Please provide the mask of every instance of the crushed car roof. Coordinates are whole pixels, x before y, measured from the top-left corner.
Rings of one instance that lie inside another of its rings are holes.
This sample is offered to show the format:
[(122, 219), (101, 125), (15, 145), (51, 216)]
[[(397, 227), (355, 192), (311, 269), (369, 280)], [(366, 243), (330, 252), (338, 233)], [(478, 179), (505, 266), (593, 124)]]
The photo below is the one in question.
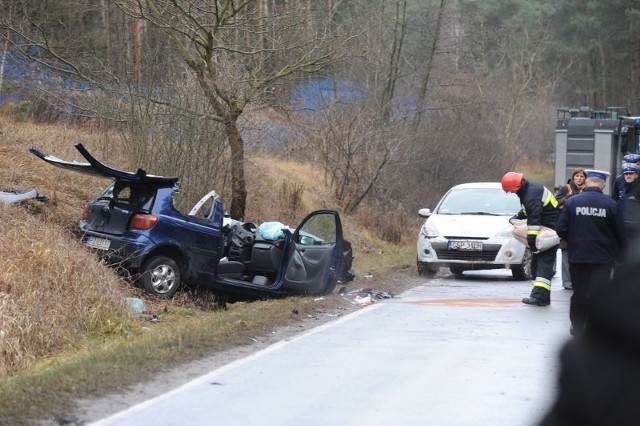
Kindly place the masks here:
[(35, 147), (31, 147), (28, 151), (45, 161), (55, 166), (93, 176), (108, 178), (118, 179), (122, 181), (143, 183), (157, 185), (173, 185), (180, 179), (177, 177), (166, 177), (147, 174), (145, 170), (139, 168), (135, 173), (122, 171), (112, 168), (102, 163), (92, 156), (84, 146), (80, 142), (73, 145), (88, 162), (84, 163), (76, 161), (67, 161), (45, 153)]

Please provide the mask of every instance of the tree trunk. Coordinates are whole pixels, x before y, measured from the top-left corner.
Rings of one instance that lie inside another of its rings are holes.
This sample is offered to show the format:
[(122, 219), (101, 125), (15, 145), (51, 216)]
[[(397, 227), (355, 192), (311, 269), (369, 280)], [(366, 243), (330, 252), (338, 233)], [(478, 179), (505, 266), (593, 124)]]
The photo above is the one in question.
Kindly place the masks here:
[[(2, 94), (2, 90), (4, 79), (3, 79), (6, 60), (6, 56), (9, 48), (9, 36), (8, 31), (4, 39), (5, 40), (2, 47), (2, 51), (0, 53), (0, 95)], [(11, 21), (13, 14), (13, 7), (14, 5), (13, 0), (7, 0), (3, 13), (6, 13), (5, 18), (8, 22)]]
[(140, 19), (134, 19), (132, 23), (132, 39), (133, 37), (132, 50), (133, 64), (135, 80), (136, 84), (140, 85), (142, 81), (142, 59), (143, 29), (143, 21)]
[(383, 119), (387, 122), (391, 116), (392, 103), (395, 93), (395, 88), (400, 72), (399, 67), (400, 57), (402, 52), (405, 34), (406, 24), (406, 1), (396, 2), (396, 16), (393, 33), (393, 42), (389, 65), (389, 71), (385, 88), (382, 97)]
[(232, 198), (229, 212), (232, 218), (238, 220), (244, 220), (247, 193), (244, 170), (244, 144), (240, 133), (237, 126), (237, 117), (233, 116), (226, 120), (224, 124), (228, 139), (231, 152), (232, 178)]
[(107, 0), (101, 0), (102, 27), (103, 36), (106, 42), (106, 56), (107, 64), (110, 64), (111, 58), (110, 24), (109, 5)]
[(629, 22), (629, 50), (631, 66), (630, 67), (630, 98), (632, 103), (629, 107), (633, 114), (637, 114), (640, 106), (638, 101), (640, 98), (640, 87), (638, 80), (640, 77), (640, 34), (637, 32), (640, 26), (635, 20), (640, 17), (640, 9), (628, 8), (625, 13)]
[(444, 15), (444, 11), (446, 6), (446, 0), (440, 0), (440, 2), (437, 17), (436, 27), (433, 32), (433, 39), (431, 45), (430, 51), (428, 52), (427, 63), (425, 67), (425, 72), (418, 100), (418, 108), (416, 112), (416, 119), (415, 124), (417, 129), (422, 118), (423, 108), (426, 103), (428, 89), (431, 72), (436, 51), (440, 38), (442, 23)]
[(8, 49), (8, 39), (6, 39), (2, 47), (2, 51), (0, 53), (0, 95), (2, 95), (3, 79), (5, 64), (7, 51)]

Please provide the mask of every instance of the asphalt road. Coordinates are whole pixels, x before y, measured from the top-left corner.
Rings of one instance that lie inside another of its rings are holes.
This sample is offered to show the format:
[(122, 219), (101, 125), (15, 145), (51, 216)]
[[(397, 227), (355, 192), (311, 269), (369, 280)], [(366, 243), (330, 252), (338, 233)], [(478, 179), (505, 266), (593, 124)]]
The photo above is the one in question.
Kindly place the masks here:
[(552, 303), (547, 307), (532, 307), (521, 304), (521, 298), (529, 294), (530, 282), (513, 282), (505, 270), (483, 273), (466, 273), (459, 279), (443, 274), (404, 294), (382, 301), (289, 340), (280, 342), (252, 355), (206, 374), (170, 392), (99, 421), (93, 425), (310, 425), (336, 425), (525, 426), (534, 425), (546, 411), (555, 396), (559, 348), (569, 337), (568, 309), (571, 292), (562, 289), (559, 273), (553, 280)]

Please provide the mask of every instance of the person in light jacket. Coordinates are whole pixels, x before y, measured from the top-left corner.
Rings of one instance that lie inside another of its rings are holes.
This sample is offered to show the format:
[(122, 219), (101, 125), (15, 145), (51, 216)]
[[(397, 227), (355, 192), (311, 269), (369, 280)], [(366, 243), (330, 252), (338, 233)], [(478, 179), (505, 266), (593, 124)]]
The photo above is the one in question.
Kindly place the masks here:
[[(584, 168), (578, 167), (572, 172), (572, 176), (568, 183), (559, 188), (555, 195), (558, 202), (559, 207), (562, 208), (565, 200), (573, 195), (580, 193), (584, 189), (586, 176)], [(565, 240), (561, 240), (559, 246), (561, 250), (561, 272), (563, 289), (572, 289), (568, 258), (568, 244)]]

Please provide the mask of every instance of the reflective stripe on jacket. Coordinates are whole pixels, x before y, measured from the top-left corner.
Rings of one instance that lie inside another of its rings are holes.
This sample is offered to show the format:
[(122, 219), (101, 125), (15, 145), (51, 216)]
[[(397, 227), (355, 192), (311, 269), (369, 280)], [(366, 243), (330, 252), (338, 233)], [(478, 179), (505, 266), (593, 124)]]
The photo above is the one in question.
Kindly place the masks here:
[(527, 219), (528, 235), (537, 235), (541, 225), (554, 229), (559, 211), (558, 203), (553, 193), (539, 183), (523, 180), (522, 186), (516, 193), (520, 200), (523, 209), (515, 217), (519, 219)]

